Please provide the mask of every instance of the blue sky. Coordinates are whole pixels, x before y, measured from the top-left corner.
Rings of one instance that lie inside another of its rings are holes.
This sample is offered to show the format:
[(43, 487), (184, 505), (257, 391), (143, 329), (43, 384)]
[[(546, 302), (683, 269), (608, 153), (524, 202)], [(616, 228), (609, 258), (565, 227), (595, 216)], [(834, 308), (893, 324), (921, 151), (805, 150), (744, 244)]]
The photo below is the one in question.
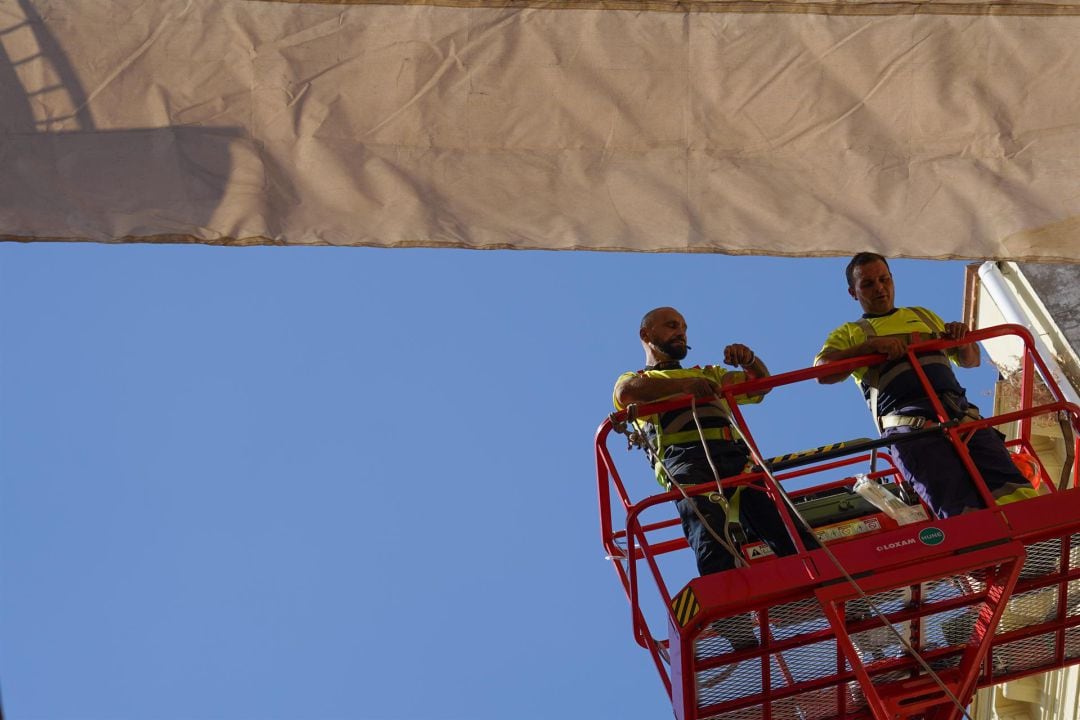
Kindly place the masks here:
[[(692, 362), (718, 361), (726, 343), (746, 342), (777, 372), (807, 366), (831, 328), (859, 314), (843, 283), (844, 259), (787, 259), (721, 256), (334, 248), (235, 248), (0, 243), (0, 687), (10, 720), (351, 719), (359, 720), (650, 719), (670, 717), (670, 706), (649, 658), (632, 640), (627, 603), (600, 546), (592, 443), (618, 373), (642, 366), (636, 328), (643, 311), (673, 304), (688, 318)], [(774, 455), (872, 433), (870, 419), (853, 385), (779, 390), (747, 414), (764, 453)], [(897, 302), (931, 307), (948, 320), (961, 319), (964, 262), (896, 261)], [(654, 491), (644, 460), (613, 447), (635, 493)], [(974, 401), (985, 406), (993, 372), (986, 368), (960, 374)]]

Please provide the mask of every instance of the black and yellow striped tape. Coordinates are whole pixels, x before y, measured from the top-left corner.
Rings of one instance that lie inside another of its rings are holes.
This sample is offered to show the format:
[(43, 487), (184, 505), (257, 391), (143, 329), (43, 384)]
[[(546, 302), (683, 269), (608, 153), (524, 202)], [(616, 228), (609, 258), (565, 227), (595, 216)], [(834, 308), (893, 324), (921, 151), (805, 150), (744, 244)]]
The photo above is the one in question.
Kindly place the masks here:
[(822, 446), (815, 448), (770, 458), (766, 461), (768, 465), (774, 465), (780, 463), (785, 463), (793, 460), (821, 454), (833, 451), (844, 447), (851, 442), (845, 441)]
[(700, 610), (700, 605), (690, 587), (687, 587), (674, 598), (671, 603), (672, 610), (677, 623), (682, 627), (686, 626)]

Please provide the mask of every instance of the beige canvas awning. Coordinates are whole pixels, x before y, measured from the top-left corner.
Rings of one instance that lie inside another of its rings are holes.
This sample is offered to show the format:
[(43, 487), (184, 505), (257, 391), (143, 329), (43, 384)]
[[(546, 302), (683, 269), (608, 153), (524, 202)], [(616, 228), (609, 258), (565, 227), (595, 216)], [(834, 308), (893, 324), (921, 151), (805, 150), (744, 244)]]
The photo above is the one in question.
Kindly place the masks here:
[(247, 0), (0, 0), (0, 237), (23, 240), (53, 239), (704, 252), (806, 256), (847, 254), (869, 248), (891, 256), (1080, 260), (1080, 2), (1050, 4), (1011, 2), (452, 2), (436, 4), (300, 3)]

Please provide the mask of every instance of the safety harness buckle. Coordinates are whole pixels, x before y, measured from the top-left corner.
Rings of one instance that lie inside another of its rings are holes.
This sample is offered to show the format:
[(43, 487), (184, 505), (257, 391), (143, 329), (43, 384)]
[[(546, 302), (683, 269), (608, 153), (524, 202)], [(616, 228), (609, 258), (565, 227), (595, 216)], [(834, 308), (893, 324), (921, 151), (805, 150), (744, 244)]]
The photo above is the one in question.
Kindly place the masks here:
[(930, 420), (920, 416), (910, 416), (894, 414), (884, 416), (880, 418), (882, 429), (903, 426), (908, 426), (915, 430), (920, 430), (926, 427), (931, 427), (937, 424), (936, 421)]

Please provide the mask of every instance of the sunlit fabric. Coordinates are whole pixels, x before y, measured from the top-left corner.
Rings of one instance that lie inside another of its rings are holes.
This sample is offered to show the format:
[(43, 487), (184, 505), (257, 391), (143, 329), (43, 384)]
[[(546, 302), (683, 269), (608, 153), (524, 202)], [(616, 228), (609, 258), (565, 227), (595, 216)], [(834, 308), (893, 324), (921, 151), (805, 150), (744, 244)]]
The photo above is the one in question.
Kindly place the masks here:
[(891, 256), (1080, 260), (1080, 0), (1058, 3), (685, 2), (453, 2), (442, 5), (273, 2), (254, 0), (0, 0), (0, 236), (10, 239), (661, 251), (817, 256), (871, 249)]

